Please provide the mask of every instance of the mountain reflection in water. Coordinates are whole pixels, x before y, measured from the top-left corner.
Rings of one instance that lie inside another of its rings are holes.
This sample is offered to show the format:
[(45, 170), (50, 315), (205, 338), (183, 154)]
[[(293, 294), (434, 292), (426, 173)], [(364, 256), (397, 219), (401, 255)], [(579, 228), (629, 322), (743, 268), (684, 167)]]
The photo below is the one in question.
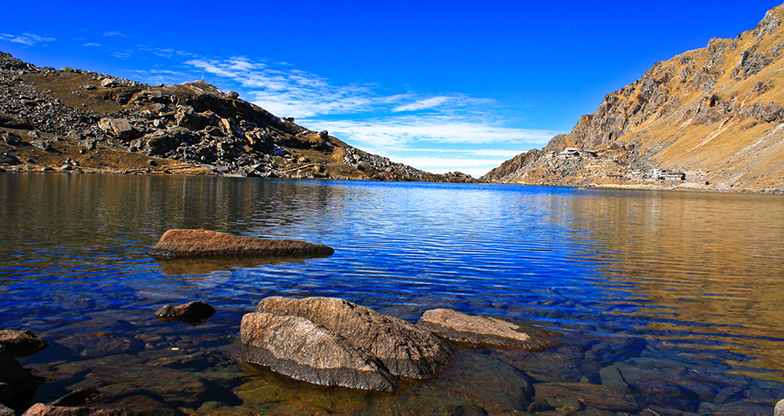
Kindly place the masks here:
[[(784, 196), (764, 195), (606, 190), (510, 186), (314, 181), (282, 181), (239, 178), (0, 173), (0, 309), (3, 328), (30, 329), (49, 341), (52, 347), (21, 362), (50, 375), (50, 380), (38, 388), (34, 401), (49, 402), (78, 387), (96, 386), (110, 398), (95, 404), (202, 414), (312, 413), (365, 414), (452, 414), (530, 412), (642, 413), (769, 414), (782, 393), (784, 314), (780, 307), (784, 284)], [(407, 383), (398, 394), (379, 394), (307, 385), (239, 361), (239, 321), (263, 296), (337, 296), (413, 322), (427, 309), (442, 307), (546, 326), (564, 333), (559, 346), (537, 353), (508, 350), (461, 351), (448, 371), (432, 381)], [(331, 257), (273, 262), (160, 263), (145, 255), (162, 233), (171, 228), (202, 228), (245, 236), (298, 239), (335, 247)], [(159, 306), (199, 299), (214, 305), (219, 311), (205, 324), (194, 327), (158, 321), (152, 314)]]

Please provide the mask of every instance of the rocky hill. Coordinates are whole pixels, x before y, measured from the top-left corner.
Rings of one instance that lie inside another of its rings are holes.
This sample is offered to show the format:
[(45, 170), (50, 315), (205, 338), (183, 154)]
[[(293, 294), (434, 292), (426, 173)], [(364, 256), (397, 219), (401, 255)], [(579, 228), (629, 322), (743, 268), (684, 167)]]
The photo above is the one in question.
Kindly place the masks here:
[(0, 170), (51, 170), (81, 172), (216, 174), (239, 176), (465, 182), (474, 180), (470, 176), (459, 173), (435, 175), (358, 150), (323, 131), (316, 132), (295, 124), (293, 119), (280, 118), (253, 104), (240, 99), (236, 92), (225, 93), (203, 81), (174, 85), (151, 86), (102, 74), (68, 68), (40, 68), (0, 52)]
[(506, 162), (482, 178), (491, 182), (583, 186), (658, 187), (784, 193), (784, 66), (784, 5), (769, 11), (755, 29), (743, 33), (732, 39), (712, 39), (706, 48), (686, 52), (667, 61), (657, 63), (638, 80), (606, 96), (594, 114), (582, 116), (569, 134), (557, 136), (542, 150), (531, 150)]

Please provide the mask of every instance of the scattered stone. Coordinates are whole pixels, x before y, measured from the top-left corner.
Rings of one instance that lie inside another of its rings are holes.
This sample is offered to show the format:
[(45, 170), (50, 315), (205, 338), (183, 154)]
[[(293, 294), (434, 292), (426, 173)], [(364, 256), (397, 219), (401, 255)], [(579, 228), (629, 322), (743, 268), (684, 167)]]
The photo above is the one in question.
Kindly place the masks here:
[(103, 78), (105, 79), (101, 80), (100, 85), (105, 88), (113, 88), (119, 86), (119, 84), (117, 80), (110, 78)]
[(173, 229), (164, 233), (149, 254), (156, 258), (167, 258), (205, 256), (267, 256), (271, 257), (300, 256), (322, 256), (334, 254), (334, 249), (324, 245), (318, 245), (292, 240), (270, 240), (247, 237), (239, 237), (219, 232), (203, 230)]
[(175, 320), (181, 321), (193, 325), (197, 325), (206, 322), (216, 311), (212, 306), (205, 302), (199, 301), (193, 301), (186, 304), (173, 307), (169, 305), (165, 305), (155, 312), (155, 316), (167, 322)]
[(784, 416), (784, 399), (782, 399), (777, 402), (774, 409), (774, 416)]
[(0, 330), (0, 351), (5, 352), (10, 358), (19, 358), (31, 355), (41, 351), (50, 345), (46, 341), (35, 335), (32, 331), (26, 330)]
[(82, 388), (75, 390), (48, 404), (54, 406), (61, 406), (72, 407), (84, 405), (107, 398), (107, 395), (101, 393), (95, 388), (90, 387), (86, 388)]
[(127, 141), (133, 138), (135, 131), (133, 127), (128, 120), (120, 118), (104, 118), (99, 120), (98, 126), (104, 133), (111, 134), (123, 141)]
[(0, 164), (3, 165), (16, 165), (20, 163), (21, 163), (17, 157), (11, 154), (5, 153), (1, 154), (0, 155)]
[(443, 337), (457, 342), (475, 345), (480, 347), (499, 348), (522, 349), (530, 351), (541, 351), (553, 345), (546, 337), (556, 335), (556, 333), (529, 325), (521, 326), (491, 317), (471, 316), (449, 309), (433, 309), (425, 312), (417, 324)]
[(589, 406), (599, 409), (607, 410), (615, 412), (626, 412), (635, 413), (642, 410), (642, 406), (636, 397), (625, 391), (604, 386), (586, 383), (539, 383), (534, 385), (536, 392), (536, 401), (543, 401), (549, 404), (554, 399), (577, 399)]
[(239, 98), (239, 93), (235, 91), (230, 91), (227, 93), (227, 97), (231, 99), (235, 99)]
[(87, 407), (70, 407), (49, 405), (41, 403), (36, 403), (25, 412), (22, 416), (131, 416), (135, 413), (126, 409), (106, 409)]
[(51, 143), (47, 140), (35, 139), (30, 142), (31, 145), (37, 148), (48, 152), (52, 152), (55, 150), (51, 145)]
[(4, 127), (8, 128), (29, 130), (33, 128), (29, 123), (23, 120), (4, 114), (0, 113), (0, 127)]
[(20, 146), (22, 143), (21, 137), (15, 133), (11, 132), (4, 132), (0, 133), (0, 139), (7, 144), (13, 146)]

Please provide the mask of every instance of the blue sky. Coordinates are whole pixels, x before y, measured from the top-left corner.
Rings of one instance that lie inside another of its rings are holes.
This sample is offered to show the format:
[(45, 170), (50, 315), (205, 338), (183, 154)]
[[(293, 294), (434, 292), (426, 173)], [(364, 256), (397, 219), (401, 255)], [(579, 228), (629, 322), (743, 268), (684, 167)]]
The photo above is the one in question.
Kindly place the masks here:
[(150, 83), (178, 83), (203, 79), (226, 91), (232, 90), (281, 117), (295, 117), (297, 123), (313, 130), (326, 130), (352, 145), (431, 172), (461, 171), (478, 177), (520, 152), (544, 146), (554, 134), (568, 133), (582, 114), (594, 112), (604, 96), (639, 78), (653, 64), (686, 51), (704, 47), (712, 37), (729, 38), (754, 27), (777, 2), (755, 0), (702, 2), (601, 2), (393, 1), (291, 1), (158, 2), (154, 1), (6, 2), (0, 33), (0, 50), (39, 66), (80, 68)]

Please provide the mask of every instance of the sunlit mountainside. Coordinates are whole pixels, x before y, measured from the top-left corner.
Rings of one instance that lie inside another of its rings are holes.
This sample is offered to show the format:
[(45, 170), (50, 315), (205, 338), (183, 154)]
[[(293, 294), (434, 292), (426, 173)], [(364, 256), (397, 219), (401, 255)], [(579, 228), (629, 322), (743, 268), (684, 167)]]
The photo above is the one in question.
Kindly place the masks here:
[(607, 95), (594, 113), (581, 118), (570, 133), (554, 137), (544, 149), (527, 151), (486, 174), (483, 178), (492, 182), (586, 186), (664, 187), (773, 192), (784, 192), (784, 133), (781, 128), (784, 121), (784, 28), (784, 5), (768, 11), (757, 27), (730, 39), (712, 39), (706, 48), (689, 51), (653, 66), (637, 81)]

